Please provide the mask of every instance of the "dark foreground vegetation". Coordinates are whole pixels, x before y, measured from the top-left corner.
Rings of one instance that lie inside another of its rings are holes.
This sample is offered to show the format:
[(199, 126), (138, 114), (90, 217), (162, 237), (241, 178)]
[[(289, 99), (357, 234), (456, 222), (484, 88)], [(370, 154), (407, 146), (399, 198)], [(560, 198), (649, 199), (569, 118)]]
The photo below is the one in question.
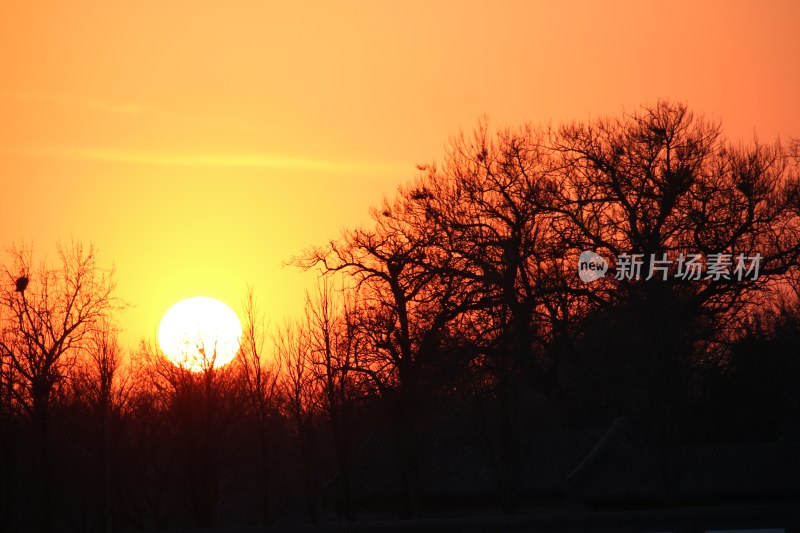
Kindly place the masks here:
[[(598, 517), (611, 517), (606, 524), (673, 524), (717, 506), (735, 518), (732, 506), (780, 506), (800, 496), (797, 466), (800, 432), (800, 201), (798, 143), (728, 145), (717, 126), (676, 103), (660, 102), (630, 115), (547, 130), (526, 127), (494, 133), (482, 124), (470, 135), (456, 137), (441, 164), (420, 165), (418, 178), (372, 212), (372, 222), (291, 260), (294, 266), (321, 271), (318, 289), (309, 294), (305, 316), (268, 336), (252, 291), (242, 309), (247, 321), (240, 354), (232, 364), (195, 373), (170, 365), (150, 342), (124, 354), (115, 340), (113, 274), (98, 267), (93, 249), (64, 246), (59, 264), (39, 266), (26, 251), (15, 249), (0, 282), (0, 531), (89, 531), (244, 526), (296, 522), (370, 522), (404, 517), (431, 531), (499, 520), (510, 528), (521, 515), (527, 530), (549, 517), (565, 528), (592, 527)], [(733, 257), (729, 275), (679, 279), (679, 261), (694, 253), (707, 262), (718, 253)], [(628, 279), (617, 256), (642, 253), (644, 278), (653, 258), (671, 261), (665, 278)], [(588, 249), (610, 260), (607, 276), (588, 284), (578, 277), (578, 256)], [(733, 272), (738, 256), (760, 258), (759, 271), (739, 279)]]

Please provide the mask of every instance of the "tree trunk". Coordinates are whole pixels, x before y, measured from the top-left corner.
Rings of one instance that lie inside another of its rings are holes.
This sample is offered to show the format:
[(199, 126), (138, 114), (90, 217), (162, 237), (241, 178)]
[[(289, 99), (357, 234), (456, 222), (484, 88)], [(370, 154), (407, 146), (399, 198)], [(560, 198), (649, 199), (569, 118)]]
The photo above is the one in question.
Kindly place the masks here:
[(398, 423), (398, 437), (399, 459), (403, 484), (403, 492), (401, 506), (401, 517), (408, 519), (419, 517), (420, 507), (419, 468), (416, 429), (415, 412), (412, 408), (412, 403), (408, 396), (401, 393), (399, 418)]
[(38, 524), (39, 533), (49, 533), (53, 531), (52, 487), (52, 464), (50, 450), (49, 403), (49, 388), (40, 384), (34, 384), (33, 391), (33, 403), (32, 408), (35, 444), (35, 471), (37, 490), (37, 498), (36, 505)]

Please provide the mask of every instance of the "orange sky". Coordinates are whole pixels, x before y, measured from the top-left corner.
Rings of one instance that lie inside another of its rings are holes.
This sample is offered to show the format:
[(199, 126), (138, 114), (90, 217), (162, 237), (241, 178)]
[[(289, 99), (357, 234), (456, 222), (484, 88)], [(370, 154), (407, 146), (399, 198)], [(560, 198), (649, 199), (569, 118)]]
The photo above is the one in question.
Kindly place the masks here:
[(208, 294), (238, 308), (250, 282), (273, 323), (300, 311), (307, 278), (281, 263), (308, 245), (324, 243), (343, 228), (365, 220), (369, 206), (415, 175), (415, 164), (441, 158), (448, 136), (461, 128), (470, 129), (484, 113), (496, 125), (583, 119), (621, 112), (662, 97), (688, 102), (693, 109), (721, 119), (730, 138), (800, 137), (800, 2), (639, 2), (453, 2), (3, 2), (0, 7), (0, 235), (2, 245), (32, 243), (37, 252), (52, 257), (57, 239), (94, 241), (104, 264), (116, 263), (119, 295), (135, 306), (120, 316), (127, 345), (143, 337), (154, 339), (159, 318), (173, 302), (188, 296)]

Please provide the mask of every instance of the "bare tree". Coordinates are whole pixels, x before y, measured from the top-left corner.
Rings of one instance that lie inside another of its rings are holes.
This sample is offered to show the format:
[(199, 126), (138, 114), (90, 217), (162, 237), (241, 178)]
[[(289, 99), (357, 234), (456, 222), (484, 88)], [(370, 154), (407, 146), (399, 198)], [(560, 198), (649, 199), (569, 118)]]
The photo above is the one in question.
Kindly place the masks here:
[(426, 254), (436, 253), (431, 244), (435, 238), (429, 224), (425, 224), (418, 218), (425, 215), (414, 204), (401, 197), (394, 203), (385, 202), (382, 208), (372, 211), (373, 227), (346, 231), (339, 240), (330, 242), (329, 247), (311, 250), (293, 263), (306, 269), (319, 266), (325, 274), (341, 273), (352, 281), (358, 305), (351, 308), (352, 333), (360, 339), (361, 347), (353, 361), (353, 370), (365, 376), (385, 403), (392, 417), (400, 467), (404, 481), (403, 514), (413, 516), (419, 511), (418, 449), (417, 424), (423, 405), (421, 397), (425, 375), (424, 369), (434, 361), (441, 336), (457, 313), (449, 304), (455, 287), (451, 284), (441, 283), (437, 275), (424, 265)]
[(217, 353), (216, 346), (205, 346), (199, 339), (196, 353), (200, 355), (199, 368), (194, 365), (196, 359), (190, 357), (193, 366), (172, 363), (157, 347), (144, 345), (141, 356), (146, 358), (150, 384), (157, 391), (157, 395), (163, 403), (162, 412), (170, 421), (169, 428), (174, 437), (173, 456), (177, 470), (176, 483), (187, 501), (189, 514), (196, 527), (209, 527), (214, 525), (220, 496), (221, 473), (230, 448), (229, 433), (234, 413), (238, 411), (242, 398), (235, 386), (235, 369), (233, 365), (215, 366)]
[(361, 387), (355, 367), (361, 349), (359, 336), (356, 331), (352, 308), (354, 304), (352, 293), (344, 290), (334, 291), (331, 280), (327, 277), (320, 277), (315, 295), (307, 295), (306, 313), (314, 375), (319, 384), (320, 404), (332, 434), (336, 459), (337, 473), (335, 487), (337, 511), (342, 518), (354, 521), (356, 512), (353, 498), (352, 461), (353, 438), (351, 429), (353, 404), (362, 394)]
[(273, 504), (271, 493), (273, 456), (276, 424), (276, 419), (279, 414), (280, 402), (280, 393), (278, 384), (280, 361), (275, 357), (268, 356), (265, 349), (266, 327), (258, 306), (253, 289), (249, 287), (244, 306), (245, 323), (241, 344), (240, 354), (238, 359), (241, 377), (245, 385), (246, 395), (252, 412), (256, 419), (259, 450), (259, 462), (261, 501), (261, 512), (266, 523), (272, 523), (274, 519), (272, 510)]
[[(560, 170), (552, 176), (545, 210), (551, 213), (554, 226), (564, 239), (568, 269), (574, 270), (578, 253), (591, 249), (610, 259), (610, 276), (587, 287), (586, 300), (596, 310), (587, 316), (580, 337), (586, 367), (586, 381), (577, 387), (599, 392), (592, 402), (607, 404), (633, 418), (647, 430), (648, 437), (661, 444), (684, 443), (691, 435), (690, 426), (697, 398), (698, 368), (719, 362), (732, 341), (744, 330), (740, 327), (748, 312), (763, 304), (800, 260), (800, 215), (796, 167), (782, 145), (767, 146), (755, 141), (746, 145), (732, 146), (723, 139), (720, 126), (695, 115), (685, 105), (662, 101), (622, 117), (566, 126), (553, 133), (551, 141)], [(728, 256), (725, 275), (701, 275), (679, 280), (678, 270), (691, 256), (707, 261)], [(666, 501), (674, 499), (679, 475), (678, 458), (662, 450), (662, 473), (667, 482)], [(758, 276), (736, 276), (738, 258), (757, 261)], [(639, 276), (629, 265), (639, 256)], [(582, 284), (572, 275), (573, 284)]]
[(494, 431), (484, 431), (495, 465), (504, 508), (509, 511), (515, 509), (522, 461), (520, 430), (536, 386), (538, 395), (552, 392), (556, 364), (544, 355), (549, 342), (562, 335), (574, 312), (569, 288), (559, 273), (561, 237), (553, 230), (550, 214), (540, 206), (549, 196), (548, 184), (554, 169), (542, 133), (529, 127), (492, 133), (483, 121), (469, 138), (462, 134), (453, 139), (445, 161), (442, 165), (429, 164), (421, 167), (423, 173), (412, 188), (401, 193), (424, 214), (417, 221), (433, 228), (435, 253), (425, 253), (425, 269), (438, 277), (438, 285), (456, 287), (451, 308), (459, 313), (460, 334), (472, 340), (481, 362), (471, 367), (483, 375), (472, 376), (472, 385), (491, 383), (489, 387), (481, 386), (480, 397), (495, 400), (495, 407), (481, 419)]
[[(729, 146), (721, 135), (721, 127), (691, 113), (685, 105), (662, 101), (625, 117), (563, 127), (553, 138), (554, 149), (560, 154), (560, 173), (552, 180), (550, 202), (545, 208), (557, 215), (557, 226), (571, 252), (591, 248), (614, 258), (622, 254), (642, 254), (645, 274), (653, 257), (660, 259), (663, 253), (675, 261), (679, 254), (698, 253), (706, 257), (718, 253), (761, 255), (759, 280), (701, 279), (693, 285), (688, 304), (718, 315), (739, 310), (745, 300), (796, 265), (800, 256), (800, 223), (796, 161), (793, 168), (789, 152), (779, 144), (770, 147), (757, 142), (744, 146)], [(654, 287), (658, 284), (617, 283), (612, 279), (608, 281), (617, 289), (613, 296), (627, 295), (631, 287)]]
[[(555, 214), (554, 223), (564, 237), (568, 255), (590, 248), (613, 259), (621, 254), (641, 254), (643, 261), (640, 280), (610, 277), (589, 287), (592, 297), (603, 305), (624, 303), (632, 314), (645, 318), (652, 329), (641, 334), (644, 341), (656, 343), (658, 353), (703, 354), (711, 341), (729, 341), (744, 308), (759, 302), (763, 292), (784, 276), (800, 259), (800, 209), (798, 205), (796, 165), (791, 172), (791, 160), (781, 145), (765, 146), (756, 142), (747, 146), (729, 147), (722, 137), (720, 126), (693, 115), (685, 105), (662, 101), (626, 117), (563, 127), (552, 141), (560, 157), (560, 171), (553, 179), (549, 205), (543, 207)], [(666, 258), (676, 263), (679, 258), (699, 253), (704, 258), (725, 252), (733, 258), (760, 256), (758, 279), (738, 279), (732, 274), (716, 280), (704, 276), (689, 283), (673, 279), (643, 282), (654, 261)], [(612, 264), (612, 272), (622, 267)]]
[[(12, 363), (11, 354), (6, 352), (4, 347), (0, 346), (0, 518), (0, 531), (12, 531), (14, 521), (18, 513), (19, 486), (20, 442), (19, 406), (15, 399), (14, 391), (17, 386), (17, 374)], [(5, 314), (9, 311), (4, 306), (0, 306), (0, 322), (5, 323)]]
[(301, 321), (286, 323), (277, 333), (274, 339), (275, 352), (281, 363), (281, 374), (280, 385), (284, 399), (283, 406), (286, 417), (291, 421), (302, 470), (302, 491), (304, 496), (306, 511), (311, 520), (316, 521), (320, 514), (318, 499), (320, 483), (320, 470), (318, 444), (316, 440), (315, 421), (318, 409), (318, 383), (315, 378), (309, 336), (309, 330), (306, 324)]
[(102, 467), (102, 498), (102, 523), (105, 530), (110, 532), (113, 528), (114, 472), (115, 454), (115, 445), (118, 438), (119, 427), (130, 408), (131, 395), (137, 377), (132, 360), (123, 361), (123, 354), (118, 342), (118, 331), (110, 321), (106, 320), (99, 324), (92, 336), (84, 356), (77, 363), (74, 375), (74, 387), (76, 396), (98, 422), (99, 430), (99, 445), (97, 450)]
[(130, 398), (130, 432), (124, 444), (125, 487), (121, 488), (124, 509), (130, 522), (136, 529), (165, 528), (174, 522), (169, 519), (176, 515), (174, 492), (176, 471), (180, 460), (186, 459), (181, 450), (175, 450), (175, 419), (173, 415), (173, 389), (169, 384), (171, 365), (153, 342), (141, 340), (138, 349), (131, 353), (131, 359), (137, 362), (140, 371)]
[(13, 248), (9, 251), (13, 260), (12, 264), (2, 267), (2, 285), (0, 289), (0, 303), (5, 309), (0, 346), (0, 350), (8, 355), (11, 367), (18, 379), (12, 390), (15, 401), (22, 407), (32, 423), (35, 432), (36, 452), (36, 477), (39, 485), (38, 506), (39, 529), (48, 532), (53, 528), (50, 446), (50, 413), (52, 403), (61, 391), (68, 373), (80, 352), (87, 350), (93, 334), (121, 303), (113, 294), (114, 287), (113, 270), (103, 270), (98, 266), (94, 246), (85, 249), (79, 242), (68, 247), (59, 245), (58, 249), (59, 265), (54, 268), (44, 263), (35, 269), (30, 251)]

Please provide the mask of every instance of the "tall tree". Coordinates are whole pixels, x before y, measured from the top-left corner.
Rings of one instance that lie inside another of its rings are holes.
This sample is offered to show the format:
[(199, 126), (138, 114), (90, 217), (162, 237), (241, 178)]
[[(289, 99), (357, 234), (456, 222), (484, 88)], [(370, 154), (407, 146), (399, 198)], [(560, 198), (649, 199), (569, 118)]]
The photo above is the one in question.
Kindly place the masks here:
[(355, 363), (359, 358), (361, 347), (360, 339), (357, 333), (353, 308), (355, 304), (352, 293), (346, 290), (334, 291), (331, 280), (322, 276), (318, 282), (316, 293), (307, 295), (306, 322), (309, 332), (310, 349), (313, 373), (318, 383), (319, 405), (332, 435), (336, 466), (335, 504), (339, 517), (354, 521), (356, 513), (353, 491), (353, 412), (354, 404), (364, 391), (363, 381), (355, 370)]
[(432, 363), (440, 335), (456, 314), (445, 302), (451, 301), (453, 286), (439, 284), (435, 273), (424, 267), (424, 255), (435, 251), (429, 246), (434, 235), (429, 226), (411, 220), (422, 215), (413, 205), (399, 198), (395, 203), (384, 203), (383, 209), (372, 211), (373, 227), (347, 230), (339, 240), (330, 242), (328, 247), (310, 251), (294, 263), (305, 268), (320, 266), (324, 273), (343, 273), (352, 280), (359, 306), (354, 310), (355, 332), (364, 346), (353, 363), (353, 369), (366, 377), (388, 407), (393, 423), (399, 463), (404, 485), (402, 507), (404, 516), (413, 516), (419, 512), (418, 452), (417, 423), (422, 411), (422, 384), (425, 378), (424, 368)]
[(112, 531), (114, 526), (113, 506), (116, 493), (114, 471), (117, 460), (116, 453), (120, 437), (121, 426), (130, 409), (131, 396), (137, 377), (133, 362), (129, 359), (125, 361), (118, 339), (118, 331), (111, 321), (105, 320), (95, 329), (84, 355), (77, 363), (73, 376), (74, 399), (78, 400), (79, 406), (89, 414), (96, 432), (92, 437), (93, 455), (99, 459), (101, 476), (97, 483), (100, 503), (99, 523), (105, 531)]
[(186, 503), (188, 514), (195, 527), (210, 527), (214, 525), (221, 497), (221, 476), (230, 455), (231, 443), (229, 439), (233, 418), (245, 400), (241, 392), (234, 386), (235, 370), (231, 365), (216, 367), (217, 354), (215, 346), (205, 346), (200, 339), (196, 348), (201, 357), (199, 368), (177, 365), (167, 358), (159, 349), (145, 344), (140, 355), (147, 359), (150, 385), (155, 389), (162, 405), (162, 415), (168, 419), (169, 440), (177, 474), (173, 482)]
[(58, 247), (59, 264), (54, 268), (44, 263), (34, 268), (31, 251), (11, 248), (12, 264), (1, 267), (3, 281), (0, 287), (0, 303), (4, 308), (0, 350), (8, 355), (11, 367), (17, 379), (12, 391), (15, 400), (23, 409), (31, 422), (35, 435), (35, 474), (39, 491), (37, 498), (38, 525), (41, 531), (51, 531), (53, 527), (51, 449), (51, 407), (62, 388), (65, 378), (80, 352), (87, 350), (93, 334), (121, 303), (113, 294), (115, 286), (112, 270), (103, 270), (98, 265), (94, 246), (85, 249), (80, 243)]
[(319, 394), (319, 382), (315, 380), (308, 327), (303, 321), (285, 323), (274, 338), (275, 353), (281, 364), (281, 378), (279, 382), (284, 400), (282, 404), (286, 416), (291, 422), (301, 467), (302, 491), (307, 514), (312, 521), (316, 521), (321, 514), (318, 503), (320, 484), (320, 462), (317, 438), (317, 418)]
[(540, 206), (547, 198), (550, 175), (553, 171), (550, 154), (543, 143), (544, 135), (530, 127), (491, 133), (486, 123), (481, 123), (470, 138), (462, 134), (454, 139), (443, 164), (422, 166), (423, 175), (405, 196), (424, 213), (424, 222), (434, 229), (437, 253), (425, 255), (425, 266), (440, 279), (439, 283), (456, 287), (457, 304), (453, 306), (461, 315), (462, 335), (472, 339), (480, 355), (480, 364), (473, 366), (484, 375), (474, 377), (474, 383), (491, 384), (481, 389), (496, 405), (484, 422), (497, 430), (483, 433), (492, 436), (490, 447), (495, 464), (504, 507), (510, 512), (516, 507), (521, 466), (521, 425), (536, 388), (539, 396), (554, 382), (552, 374), (555, 368), (543, 355), (547, 343), (562, 331), (570, 312), (559, 268), (561, 259), (560, 238), (551, 228), (550, 214)]
[(272, 490), (275, 434), (281, 401), (279, 386), (280, 361), (266, 352), (265, 344), (266, 338), (266, 327), (252, 288), (248, 289), (244, 305), (245, 323), (238, 360), (240, 376), (245, 386), (245, 392), (256, 426), (259, 454), (258, 466), (262, 516), (267, 524), (272, 523), (274, 519)]
[[(685, 105), (663, 101), (621, 118), (565, 126), (553, 135), (552, 144), (559, 157), (559, 172), (552, 177), (550, 202), (542, 207), (553, 213), (555, 226), (564, 238), (567, 255), (575, 259), (580, 251), (591, 249), (611, 259), (611, 275), (586, 287), (600, 311), (587, 326), (587, 350), (594, 344), (602, 352), (612, 352), (628, 370), (630, 390), (640, 391), (646, 410), (664, 411), (659, 416), (645, 415), (658, 426), (662, 438), (678, 438), (679, 431), (666, 422), (685, 416), (688, 405), (679, 391), (687, 391), (692, 366), (710, 354), (711, 343), (729, 340), (747, 307), (756, 304), (770, 285), (784, 276), (800, 257), (800, 212), (797, 199), (797, 175), (783, 147), (758, 144), (731, 146), (725, 142), (719, 126), (691, 113)], [(725, 267), (726, 274), (676, 277), (682, 269), (686, 274), (692, 256)], [(757, 262), (759, 275), (741, 276), (735, 272), (740, 259), (747, 269)], [(630, 264), (641, 261), (638, 280)]]

